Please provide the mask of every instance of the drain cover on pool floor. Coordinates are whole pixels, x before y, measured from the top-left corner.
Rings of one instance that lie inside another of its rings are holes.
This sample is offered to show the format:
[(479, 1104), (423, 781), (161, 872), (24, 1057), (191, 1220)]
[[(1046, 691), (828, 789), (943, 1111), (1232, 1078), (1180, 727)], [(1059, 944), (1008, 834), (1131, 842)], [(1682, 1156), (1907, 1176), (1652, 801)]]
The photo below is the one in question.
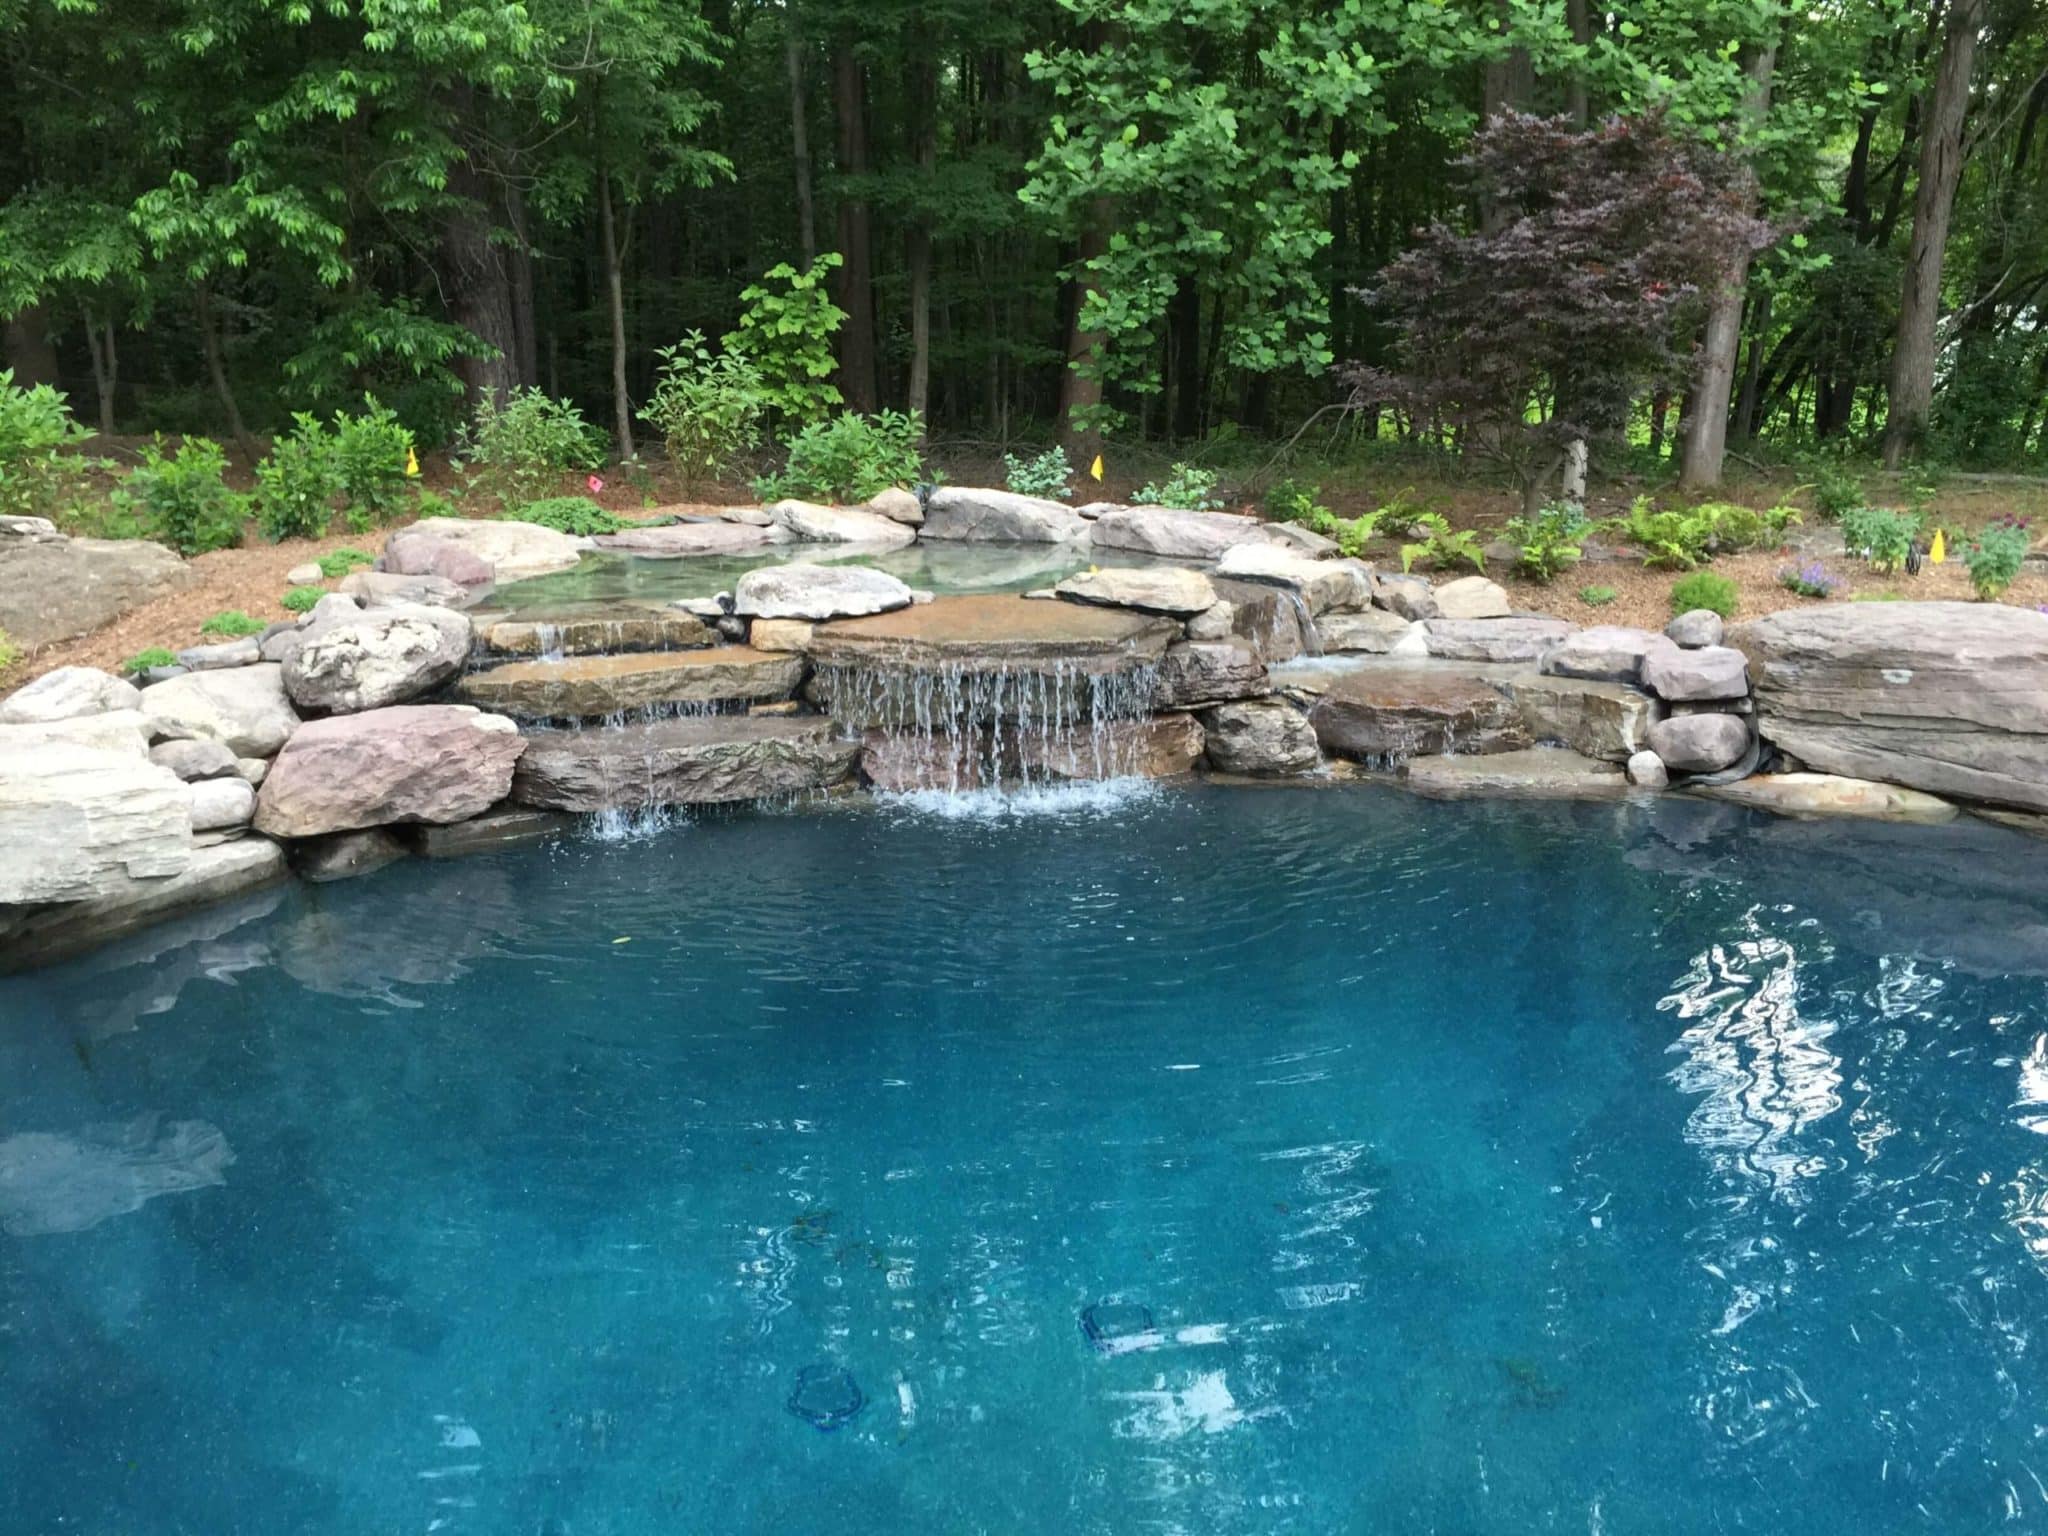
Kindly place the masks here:
[(1152, 1332), (1156, 1326), (1150, 1308), (1136, 1303), (1098, 1303), (1085, 1308), (1081, 1315), (1081, 1326), (1085, 1336), (1096, 1349), (1107, 1352), (1120, 1340)]
[(804, 1367), (798, 1373), (795, 1386), (787, 1402), (788, 1410), (822, 1431), (835, 1430), (858, 1414), (867, 1399), (847, 1369), (828, 1363), (819, 1363)]

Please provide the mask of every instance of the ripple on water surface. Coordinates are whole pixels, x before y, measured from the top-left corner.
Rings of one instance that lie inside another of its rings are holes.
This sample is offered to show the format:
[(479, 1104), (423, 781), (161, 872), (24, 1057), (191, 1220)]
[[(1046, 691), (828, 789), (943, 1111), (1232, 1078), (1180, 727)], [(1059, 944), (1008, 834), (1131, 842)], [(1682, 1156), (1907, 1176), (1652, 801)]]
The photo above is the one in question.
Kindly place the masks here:
[(266, 892), (0, 990), (0, 1531), (790, 1531), (844, 1524), (911, 1532), (1890, 1532), (2048, 1528), (2048, 1401), (2031, 1338), (2048, 1300), (2047, 877), (2030, 845), (1990, 829), (1817, 829), (1712, 806), (1438, 805), (1375, 790), (1288, 793), (1112, 786), (1044, 791), (1037, 802), (895, 800), (689, 820), (333, 885)]

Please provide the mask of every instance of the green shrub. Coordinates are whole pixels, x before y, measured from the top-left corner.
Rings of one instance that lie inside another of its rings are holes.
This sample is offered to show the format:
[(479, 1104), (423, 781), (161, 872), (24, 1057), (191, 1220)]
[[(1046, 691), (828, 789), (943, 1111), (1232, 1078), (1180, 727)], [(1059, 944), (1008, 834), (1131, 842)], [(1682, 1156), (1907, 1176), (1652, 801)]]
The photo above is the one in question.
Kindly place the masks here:
[(1916, 514), (1891, 508), (1855, 507), (1841, 514), (1841, 525), (1846, 550), (1863, 555), (1873, 571), (1883, 574), (1898, 572), (1907, 565), (1922, 520)]
[(2006, 514), (1985, 527), (1965, 550), (1963, 557), (1974, 591), (1980, 600), (1996, 600), (2009, 589), (2018, 575), (2031, 542), (2026, 520)]
[(802, 429), (790, 444), (784, 473), (756, 480), (755, 491), (764, 502), (790, 498), (849, 503), (863, 502), (891, 486), (913, 484), (922, 477), (921, 419), (914, 414), (886, 411), (868, 418), (849, 412)]
[(587, 536), (617, 532), (625, 526), (621, 520), (586, 497), (562, 496), (531, 502), (513, 514), (517, 521), (532, 523), (574, 536)]
[(1619, 598), (1618, 590), (1611, 586), (1595, 584), (1581, 588), (1578, 594), (1579, 599), (1589, 606), (1602, 607), (1612, 604)]
[(1133, 504), (1159, 506), (1180, 510), (1218, 510), (1224, 503), (1214, 495), (1218, 478), (1215, 472), (1184, 463), (1174, 463), (1164, 484), (1149, 482), (1132, 497)]
[(1005, 452), (1003, 457), (1006, 473), (1006, 486), (1012, 493), (1055, 499), (1068, 499), (1073, 493), (1071, 479), (1073, 471), (1064, 448), (1057, 445), (1028, 460)]
[(281, 606), (291, 613), (300, 614), (308, 612), (327, 594), (322, 587), (313, 585), (300, 585), (288, 589), (280, 599)]
[(1690, 509), (1658, 510), (1647, 496), (1637, 496), (1626, 516), (1611, 520), (1607, 526), (1618, 538), (1641, 549), (1646, 568), (1690, 570), (1707, 558), (1713, 530), (1713, 519)]
[(393, 412), (367, 394), (361, 416), (336, 415), (332, 426), (331, 453), (338, 484), (345, 502), (347, 527), (358, 534), (394, 520), (403, 507), (414, 460), (411, 435)]
[(1777, 546), (1788, 527), (1801, 520), (1797, 510), (1784, 504), (1762, 512), (1739, 504), (1710, 502), (1694, 507), (1688, 515), (1706, 520), (1708, 549), (1715, 554), (1747, 551)]
[(177, 656), (173, 651), (162, 647), (151, 647), (126, 658), (119, 666), (125, 674), (135, 675), (155, 668), (177, 665)]
[(1800, 596), (1821, 599), (1832, 597), (1841, 585), (1826, 569), (1820, 561), (1812, 560), (1802, 566), (1788, 565), (1781, 567), (1776, 576), (1780, 586)]
[(1548, 584), (1567, 566), (1576, 563), (1581, 558), (1583, 537), (1593, 524), (1582, 508), (1568, 503), (1552, 503), (1532, 515), (1520, 515), (1507, 520), (1502, 535), (1517, 548), (1514, 571), (1536, 582)]
[(119, 507), (139, 518), (152, 534), (188, 557), (239, 543), (247, 502), (225, 485), (226, 456), (218, 443), (203, 437), (187, 437), (174, 453), (166, 454), (160, 437), (144, 448), (141, 459), (112, 498)]
[(598, 468), (604, 461), (605, 441), (570, 402), (555, 399), (535, 387), (512, 392), (501, 406), (487, 396), (480, 403), (462, 441), (462, 457), (470, 469), (470, 486), (510, 507), (541, 499), (556, 483), (562, 470)]
[(1670, 594), (1671, 610), (1674, 615), (1698, 609), (1706, 609), (1725, 619), (1732, 617), (1738, 605), (1739, 591), (1735, 582), (1727, 577), (1710, 571), (1699, 571), (1683, 577), (1674, 584)]
[(324, 578), (331, 580), (339, 578), (358, 568), (374, 564), (374, 557), (362, 550), (352, 547), (344, 547), (318, 557), (317, 562)]
[(642, 413), (643, 419), (662, 435), (668, 460), (682, 473), (686, 486), (735, 474), (757, 445), (769, 398), (760, 370), (748, 357), (730, 348), (714, 354), (700, 331), (691, 330), (674, 346), (658, 350), (659, 365), (654, 391)]
[(0, 371), (0, 514), (58, 518), (68, 512), (82, 491), (91, 462), (67, 451), (93, 436), (72, 418), (63, 394), (46, 384), (25, 388), (14, 385), (12, 370)]
[(203, 636), (232, 639), (239, 638), (258, 633), (268, 627), (266, 622), (255, 618), (241, 610), (226, 610), (213, 615), (203, 622), (199, 631)]
[(4, 672), (19, 663), (25, 654), (19, 645), (14, 642), (4, 629), (0, 629), (0, 672)]
[(415, 505), (416, 516), (421, 520), (460, 516), (459, 509), (448, 499), (432, 491), (421, 489), (417, 494)]
[(292, 434), (275, 438), (270, 454), (256, 468), (255, 508), (259, 529), (273, 543), (288, 537), (316, 538), (324, 534), (333, 514), (333, 499), (342, 486), (333, 441), (312, 415), (298, 412)]
[(1413, 514), (1410, 531), (1420, 530), (1421, 538), (1400, 546), (1403, 572), (1411, 571), (1418, 563), (1439, 572), (1469, 562), (1476, 572), (1484, 572), (1483, 542), (1476, 531), (1469, 529), (1453, 529), (1442, 513), (1432, 511)]
[(821, 422), (843, 401), (839, 391), (830, 381), (837, 367), (833, 339), (847, 315), (830, 301), (827, 289), (829, 274), (843, 262), (838, 253), (825, 253), (802, 274), (786, 262), (775, 267), (739, 294), (743, 307), (739, 326), (723, 338), (724, 349), (747, 360), (757, 373), (767, 406), (784, 426), (806, 427)]
[(1841, 517), (1845, 513), (1863, 505), (1864, 495), (1861, 481), (1839, 464), (1822, 461), (1814, 465), (1813, 497), (1816, 508), (1824, 518), (1833, 519)]
[(1319, 485), (1301, 483), (1290, 478), (1281, 480), (1268, 490), (1263, 499), (1264, 512), (1269, 520), (1303, 525), (1319, 532), (1322, 524), (1335, 521), (1334, 514), (1320, 501), (1321, 489)]

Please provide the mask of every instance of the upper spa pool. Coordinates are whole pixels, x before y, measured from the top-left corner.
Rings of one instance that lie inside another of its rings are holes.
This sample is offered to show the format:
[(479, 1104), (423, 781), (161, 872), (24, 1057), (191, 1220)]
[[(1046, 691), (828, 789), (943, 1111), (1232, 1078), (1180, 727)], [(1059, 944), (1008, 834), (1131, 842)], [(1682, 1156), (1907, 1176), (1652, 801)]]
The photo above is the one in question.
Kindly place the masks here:
[(166, 1533), (1229, 1532), (1953, 1533), (2048, 1528), (2048, 1394), (2035, 1333), (2048, 1313), (2048, 885), (2037, 845), (1987, 827), (1868, 829), (1766, 821), (1721, 805), (1439, 805), (1387, 791), (1205, 788), (1012, 804), (895, 802), (704, 818), (625, 844), (585, 840), (263, 894), (0, 989), (0, 1532)]

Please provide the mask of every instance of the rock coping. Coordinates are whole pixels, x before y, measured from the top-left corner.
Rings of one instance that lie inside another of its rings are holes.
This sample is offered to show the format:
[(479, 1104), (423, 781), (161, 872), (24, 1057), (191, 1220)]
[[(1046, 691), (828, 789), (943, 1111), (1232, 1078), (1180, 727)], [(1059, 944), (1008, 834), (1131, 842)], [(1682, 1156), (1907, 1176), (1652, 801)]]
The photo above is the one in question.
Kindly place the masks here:
[(1158, 662), (1180, 629), (1167, 619), (1126, 610), (993, 594), (953, 596), (879, 615), (817, 626), (808, 653), (815, 664), (844, 668), (951, 669), (971, 671), (1059, 668), (1081, 672), (1113, 672)]
[(801, 655), (763, 652), (746, 646), (722, 646), (691, 650), (579, 656), (519, 661), (466, 674), (454, 692), (463, 702), (526, 719), (600, 719), (631, 711), (668, 706), (733, 706), (787, 699), (793, 695), (805, 674)]

